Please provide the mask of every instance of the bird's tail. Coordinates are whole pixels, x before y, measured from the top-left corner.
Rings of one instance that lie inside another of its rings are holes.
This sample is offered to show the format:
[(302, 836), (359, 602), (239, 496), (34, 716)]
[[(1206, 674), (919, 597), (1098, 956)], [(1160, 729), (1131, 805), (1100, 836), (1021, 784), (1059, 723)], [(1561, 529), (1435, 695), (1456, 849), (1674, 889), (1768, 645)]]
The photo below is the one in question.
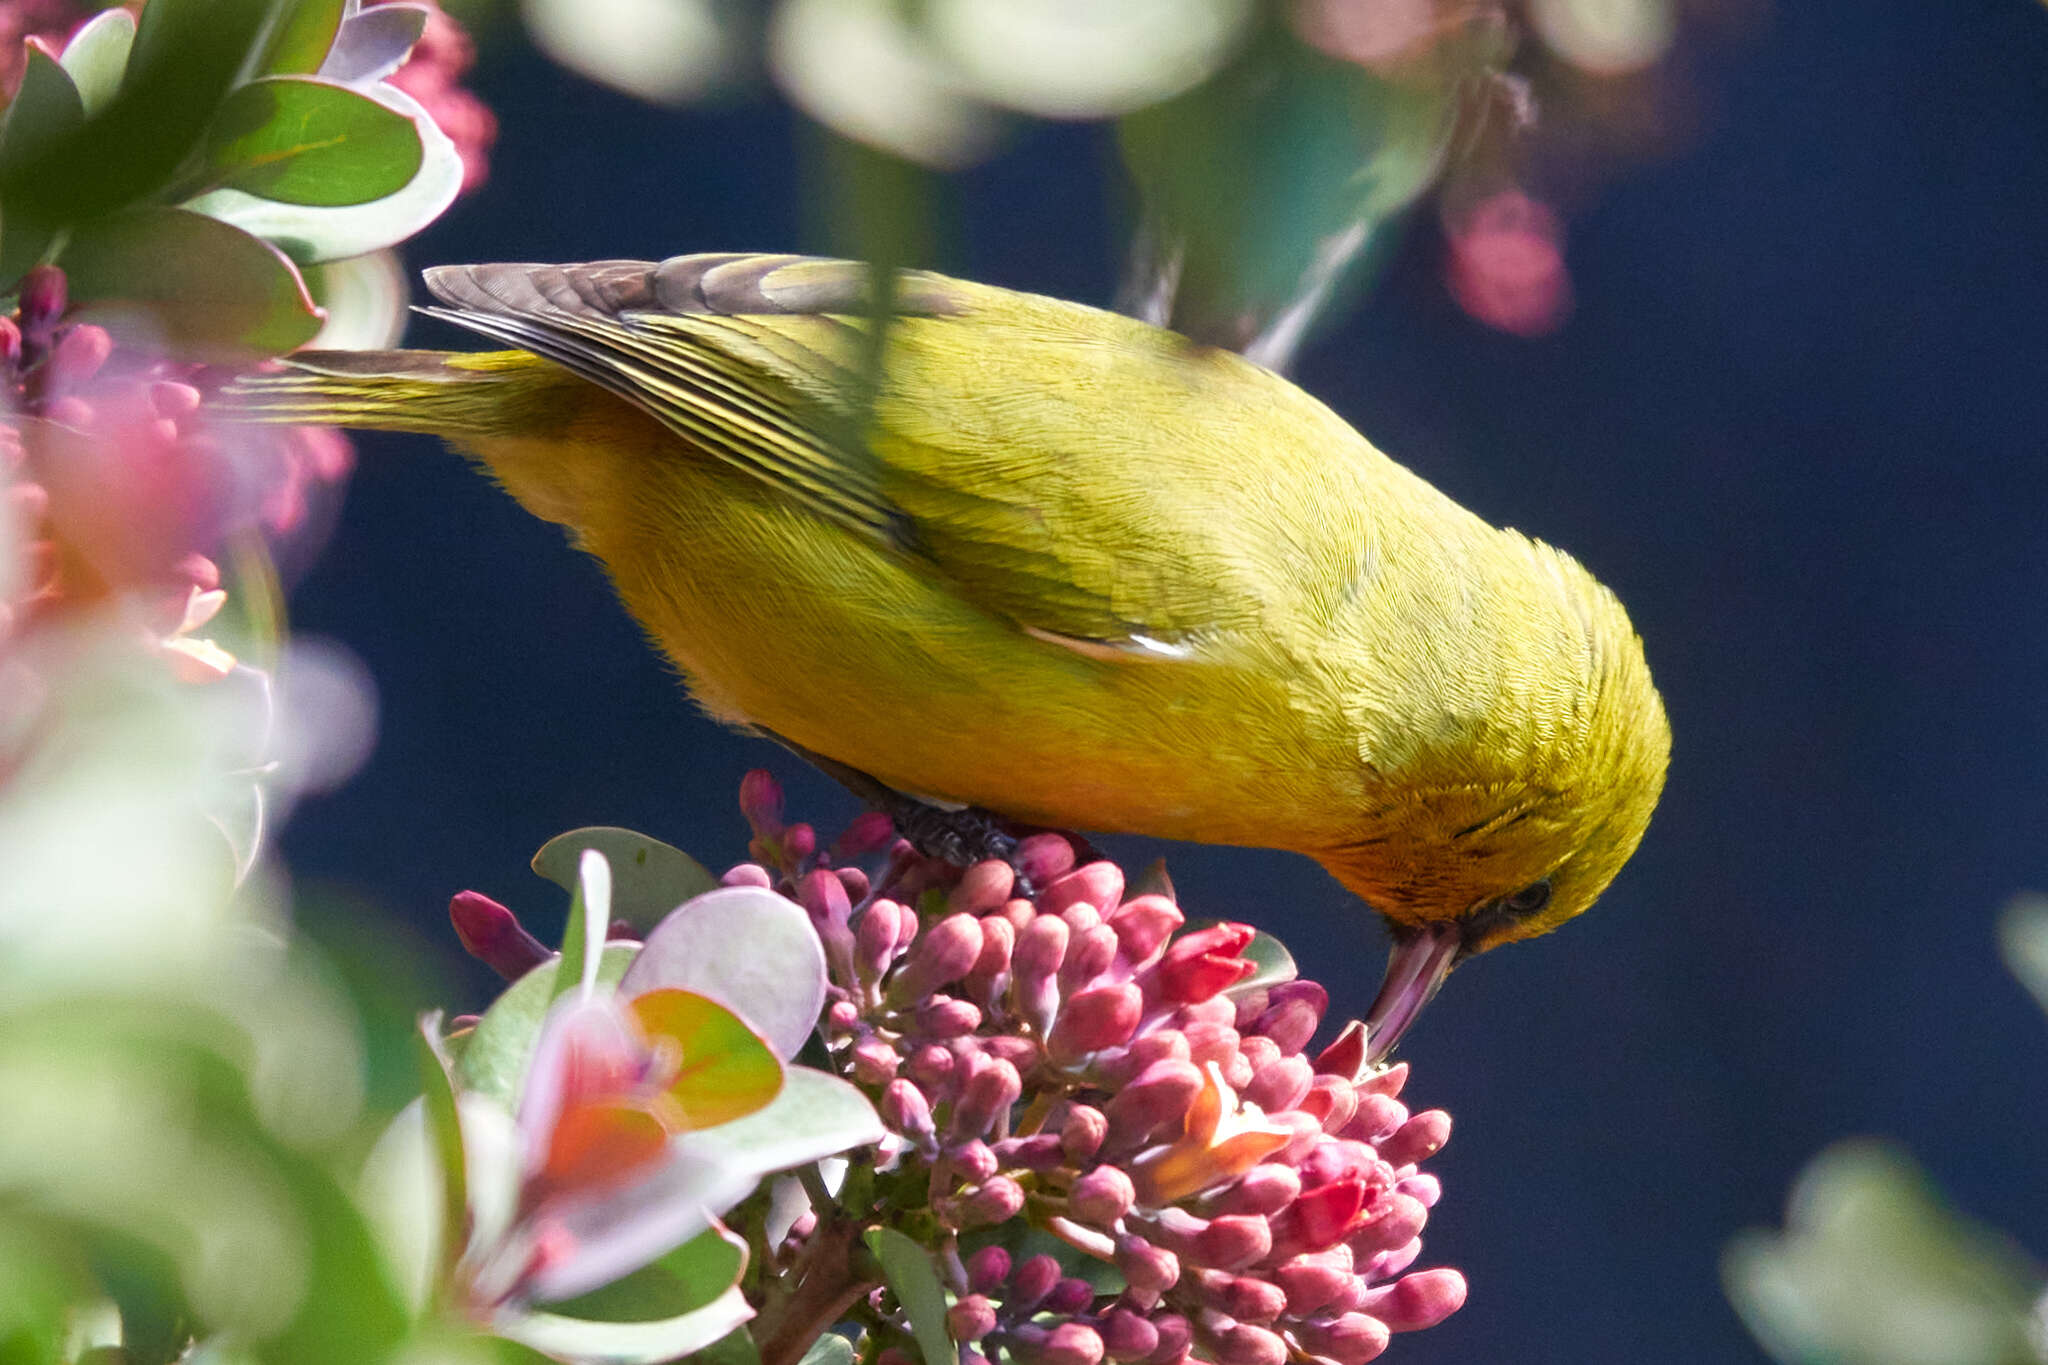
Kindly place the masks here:
[(240, 375), (220, 390), (209, 408), (218, 420), (265, 425), (325, 425), (421, 433), (456, 439), (530, 431), (548, 413), (549, 390), (574, 379), (546, 361), (524, 352), (463, 353), (410, 350), (299, 352), (276, 369)]

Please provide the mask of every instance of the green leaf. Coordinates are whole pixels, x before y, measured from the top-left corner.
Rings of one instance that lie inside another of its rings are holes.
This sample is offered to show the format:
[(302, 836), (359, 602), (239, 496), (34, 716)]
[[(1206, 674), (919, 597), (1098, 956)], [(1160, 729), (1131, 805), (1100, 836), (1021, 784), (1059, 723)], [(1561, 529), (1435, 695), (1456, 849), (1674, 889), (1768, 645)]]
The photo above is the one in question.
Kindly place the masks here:
[(272, 23), (256, 63), (256, 71), (262, 75), (312, 74), (320, 69), (340, 30), (346, 5), (345, 0), (290, 0)]
[[(510, 1110), (515, 1109), (526, 1069), (550, 1004), (555, 997), (554, 986), (560, 967), (559, 959), (539, 964), (506, 989), (482, 1015), (456, 1067), (457, 1080), (464, 1090), (487, 1096)], [(597, 978), (601, 984), (617, 984), (638, 949), (632, 945), (606, 944), (600, 959)]]
[(690, 855), (658, 839), (623, 828), (601, 826), (576, 829), (550, 839), (530, 860), (535, 873), (567, 889), (573, 888), (579, 854), (584, 848), (598, 849), (610, 861), (614, 876), (612, 913), (645, 934), (666, 915), (694, 897), (719, 887), (719, 880)]
[(789, 899), (762, 887), (725, 887), (695, 898), (655, 926), (622, 987), (629, 995), (671, 986), (715, 998), (748, 1020), (781, 1058), (793, 1057), (815, 1031), (826, 994), (826, 971), (822, 945), (805, 911)]
[(71, 298), (89, 318), (124, 336), (169, 349), (185, 358), (232, 364), (281, 354), (303, 344), (319, 330), (321, 319), (293, 265), (275, 248), (225, 224), (181, 209), (150, 207), (79, 225), (60, 258), (70, 277)]
[(2048, 1011), (2048, 898), (2036, 894), (2017, 897), (2002, 915), (1999, 926), (2000, 947), (2008, 968), (2033, 995), (2041, 1008)]
[[(443, 1231), (461, 1229), (467, 1221), (469, 1204), (466, 1174), (467, 1165), (458, 1109), (458, 1101), (446, 1061), (437, 1046), (440, 1023), (438, 1010), (422, 1017), (416, 1037), (418, 1068), (422, 1079), (424, 1117), (441, 1178)], [(451, 1260), (461, 1249), (451, 1237), (447, 1250)]]
[(578, 1297), (549, 1305), (550, 1313), (569, 1318), (616, 1322), (647, 1322), (676, 1317), (706, 1307), (738, 1282), (747, 1262), (745, 1241), (722, 1229), (713, 1226), (657, 1260), (605, 1286)]
[(314, 263), (342, 259), (388, 248), (406, 240), (440, 216), (460, 192), (464, 168), (452, 142), (413, 100), (390, 86), (378, 87), (377, 98), (412, 119), (424, 153), (418, 174), (400, 191), (369, 203), (335, 207), (289, 204), (229, 188), (215, 189), (187, 202), (187, 207), (233, 225), (275, 244), (300, 263)]
[(659, 1322), (599, 1322), (537, 1312), (505, 1317), (493, 1325), (496, 1332), (559, 1360), (594, 1365), (652, 1365), (689, 1355), (719, 1341), (754, 1317), (754, 1311), (737, 1288), (730, 1289), (704, 1308)]
[[(50, 150), (75, 137), (84, 122), (84, 103), (69, 75), (36, 44), (29, 43), (20, 86), (0, 128), (0, 186), (6, 186), (22, 168), (42, 165)], [(0, 190), (5, 209), (4, 223), (0, 223), (0, 287), (11, 288), (21, 275), (40, 262), (54, 239), (58, 219), (38, 207), (31, 196)], [(85, 171), (81, 166), (53, 165), (51, 173), (76, 177)]]
[(1257, 931), (1241, 955), (1257, 964), (1254, 973), (1229, 989), (1228, 994), (1234, 995), (1294, 980), (1298, 975), (1298, 968), (1288, 949), (1277, 939), (1261, 930)]
[(682, 1111), (689, 1130), (710, 1129), (760, 1111), (778, 1095), (784, 1081), (782, 1064), (768, 1046), (740, 1017), (705, 996), (678, 989), (662, 989), (634, 996), (628, 1006), (650, 1040), (667, 1039), (676, 1049), (678, 1072), (667, 1092)]
[(885, 1279), (907, 1315), (925, 1365), (957, 1365), (957, 1351), (945, 1324), (946, 1295), (927, 1251), (916, 1242), (892, 1228), (870, 1228), (863, 1238), (882, 1266)]
[(799, 1365), (852, 1365), (854, 1353), (852, 1344), (844, 1337), (827, 1331), (811, 1344), (799, 1361)]
[(807, 1067), (787, 1066), (780, 1092), (769, 1106), (733, 1122), (687, 1135), (690, 1150), (716, 1160), (727, 1168), (764, 1174), (788, 1169), (882, 1140), (886, 1133), (871, 1102), (859, 1089), (843, 1079)]
[(744, 1327), (732, 1331), (727, 1336), (697, 1352), (693, 1359), (700, 1365), (762, 1365), (759, 1349), (750, 1332)]
[(196, 146), (213, 113), (230, 88), (270, 15), (273, 0), (152, 0), (142, 11), (119, 88), (89, 122), (4, 177), (0, 192), (11, 213), (26, 206), (35, 220), (61, 226), (115, 212), (165, 188)]
[(77, 89), (87, 116), (98, 113), (113, 99), (124, 75), (136, 33), (136, 23), (130, 11), (116, 7), (103, 11), (72, 36), (62, 54), (61, 63)]
[(277, 201), (319, 207), (342, 207), (368, 203), (396, 193), (413, 180), (423, 161), (422, 143), (411, 119), (399, 111), (344, 86), (302, 76), (265, 77), (234, 89), (222, 104), (208, 130), (204, 153), (211, 182)]
[(555, 999), (580, 986), (587, 990), (596, 983), (594, 976), (586, 980), (586, 967), (593, 971), (600, 960), (610, 917), (611, 881), (609, 864), (602, 853), (587, 849), (579, 856), (578, 869), (553, 989)]
[(74, 134), (85, 122), (85, 108), (81, 93), (66, 70), (37, 44), (28, 42), (21, 83), (0, 130), (0, 177), (9, 177), (44, 154), (63, 139)]

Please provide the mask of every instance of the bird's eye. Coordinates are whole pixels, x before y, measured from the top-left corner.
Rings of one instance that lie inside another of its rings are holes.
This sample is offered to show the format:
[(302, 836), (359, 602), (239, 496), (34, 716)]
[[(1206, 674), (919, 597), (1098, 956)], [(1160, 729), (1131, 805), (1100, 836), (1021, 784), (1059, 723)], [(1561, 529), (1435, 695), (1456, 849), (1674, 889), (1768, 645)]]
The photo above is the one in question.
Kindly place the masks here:
[(1504, 898), (1501, 903), (1503, 908), (1517, 917), (1532, 916), (1541, 912), (1551, 900), (1552, 887), (1548, 878), (1535, 882)]

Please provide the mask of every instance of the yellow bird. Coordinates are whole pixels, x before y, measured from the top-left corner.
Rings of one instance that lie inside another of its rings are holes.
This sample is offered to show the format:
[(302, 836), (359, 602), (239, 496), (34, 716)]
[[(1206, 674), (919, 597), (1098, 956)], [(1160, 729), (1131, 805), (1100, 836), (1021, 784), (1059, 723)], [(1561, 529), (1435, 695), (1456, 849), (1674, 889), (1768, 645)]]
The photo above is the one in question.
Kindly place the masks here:
[(864, 265), (787, 255), (697, 254), (650, 262), (456, 265), (426, 272), (438, 316), (513, 349), (474, 354), (414, 351), (307, 354), (229, 390), (239, 419), (433, 433), (476, 460), (534, 515), (568, 526), (712, 716), (767, 731), (859, 781), (1037, 824), (1291, 850), (1313, 857), (1390, 923), (1395, 941), (1386, 982), (1368, 1020), (1382, 1057), (1460, 958), (1550, 930), (1590, 906), (1639, 843), (1662, 789), (1670, 733), (1638, 639), (1617, 599), (1563, 551), (1485, 522), (1379, 451), (1313, 397), (1246, 359), (1111, 312), (916, 271), (894, 276), (882, 325)]

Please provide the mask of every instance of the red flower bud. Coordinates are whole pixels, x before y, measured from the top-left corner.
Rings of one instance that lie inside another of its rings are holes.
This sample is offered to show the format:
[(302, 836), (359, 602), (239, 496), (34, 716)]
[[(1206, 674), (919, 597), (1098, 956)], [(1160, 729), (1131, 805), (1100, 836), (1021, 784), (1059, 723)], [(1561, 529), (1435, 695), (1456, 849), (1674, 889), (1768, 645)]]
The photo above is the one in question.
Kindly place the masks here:
[(1070, 945), (1061, 966), (1059, 978), (1063, 991), (1080, 989), (1104, 974), (1116, 960), (1117, 940), (1113, 930), (1099, 922), (1085, 928), (1075, 929), (1070, 921)]
[(1073, 847), (1065, 835), (1054, 833), (1042, 833), (1029, 836), (1018, 843), (1011, 860), (1015, 870), (1035, 886), (1043, 886), (1072, 869), (1076, 861)]
[(1005, 1304), (1013, 1313), (1024, 1315), (1034, 1311), (1062, 1276), (1058, 1261), (1050, 1255), (1037, 1255), (1027, 1259), (1017, 1266), (1012, 1276), (1009, 1292), (1005, 1296)]
[(1363, 1225), (1354, 1230), (1348, 1241), (1356, 1257), (1363, 1261), (1381, 1252), (1400, 1247), (1418, 1236), (1427, 1221), (1428, 1211), (1420, 1202), (1406, 1195), (1395, 1193), (1388, 1196), (1380, 1208), (1372, 1211)]
[(1277, 1163), (1268, 1162), (1255, 1166), (1233, 1184), (1203, 1201), (1203, 1212), (1213, 1215), (1246, 1214), (1266, 1216), (1276, 1213), (1300, 1196), (1303, 1180), (1293, 1168)]
[(896, 1076), (899, 1065), (899, 1056), (891, 1045), (880, 1039), (870, 1037), (855, 1043), (849, 1052), (850, 1069), (855, 1079), (864, 1084), (872, 1086), (887, 1083)]
[(739, 804), (742, 813), (756, 837), (772, 840), (781, 834), (784, 828), (785, 801), (782, 786), (768, 770), (756, 769), (744, 774), (739, 787)]
[(1000, 1120), (1006, 1119), (1010, 1108), (1022, 1093), (1022, 1083), (1017, 1068), (1007, 1061), (989, 1059), (969, 1072), (951, 1116), (949, 1131), (956, 1141), (977, 1137), (987, 1132)]
[(1103, 1341), (1093, 1327), (1069, 1321), (1053, 1328), (1041, 1337), (1037, 1332), (1020, 1329), (1017, 1335), (1023, 1355), (1030, 1365), (1099, 1365), (1105, 1355)]
[(1185, 1255), (1198, 1265), (1219, 1270), (1234, 1270), (1264, 1259), (1273, 1248), (1273, 1231), (1268, 1219), (1256, 1215), (1234, 1214), (1213, 1218), (1189, 1239)]
[(1299, 1199), (1273, 1218), (1275, 1248), (1290, 1258), (1301, 1253), (1324, 1250), (1336, 1244), (1356, 1228), (1366, 1204), (1368, 1189), (1364, 1181), (1353, 1178), (1304, 1191)]
[(1208, 1333), (1214, 1342), (1214, 1352), (1217, 1365), (1283, 1365), (1288, 1357), (1288, 1349), (1283, 1338), (1275, 1332), (1251, 1324), (1232, 1322), (1225, 1318), (1225, 1324)]
[(876, 901), (865, 910), (854, 927), (855, 941), (854, 964), (862, 982), (871, 983), (880, 977), (894, 957), (903, 919), (907, 917), (915, 924), (915, 915), (893, 900), (883, 899)]
[(1390, 1136), (1409, 1120), (1409, 1113), (1406, 1106), (1390, 1096), (1360, 1091), (1357, 1108), (1352, 1120), (1340, 1134), (1346, 1138), (1354, 1138), (1376, 1144)]
[(1168, 1001), (1193, 1002), (1209, 999), (1252, 974), (1256, 965), (1238, 955), (1251, 940), (1254, 932), (1248, 925), (1225, 922), (1184, 935), (1172, 943), (1154, 969), (1160, 995)]
[(1367, 1038), (1363, 1024), (1357, 1021), (1348, 1023), (1338, 1037), (1316, 1057), (1314, 1066), (1318, 1073), (1333, 1075), (1355, 1083), (1360, 1077), (1366, 1065)]
[(1125, 1308), (1114, 1308), (1104, 1315), (1097, 1329), (1103, 1339), (1106, 1356), (1118, 1362), (1137, 1362), (1151, 1355), (1160, 1345), (1160, 1332), (1153, 1323), (1137, 1313)]
[(1059, 1136), (1063, 1155), (1069, 1163), (1079, 1165), (1093, 1159), (1103, 1142), (1108, 1130), (1108, 1120), (1101, 1111), (1090, 1106), (1077, 1104), (1071, 1107), (1062, 1123)]
[(1158, 1337), (1158, 1343), (1152, 1353), (1145, 1358), (1143, 1365), (1176, 1365), (1187, 1358), (1193, 1337), (1193, 1326), (1184, 1316), (1168, 1313), (1155, 1313), (1149, 1320)]
[(1241, 1098), (1267, 1112), (1274, 1112), (1293, 1109), (1308, 1092), (1313, 1076), (1309, 1061), (1298, 1055), (1282, 1057), (1257, 1071), (1251, 1083), (1242, 1090)]
[(899, 1078), (886, 1083), (879, 1106), (880, 1117), (891, 1130), (927, 1150), (935, 1148), (935, 1126), (929, 1105), (923, 1093), (909, 1081)]
[(1114, 1261), (1126, 1280), (1127, 1292), (1139, 1306), (1148, 1310), (1157, 1304), (1161, 1295), (1175, 1286), (1180, 1276), (1180, 1260), (1171, 1252), (1135, 1235), (1128, 1234), (1117, 1239)]
[(998, 914), (985, 914), (980, 921), (983, 937), (982, 950), (974, 965), (962, 982), (962, 992), (970, 998), (984, 1003), (993, 1004), (997, 995), (1007, 983), (1017, 931), (1009, 920)]
[(948, 1038), (973, 1032), (982, 1022), (982, 1012), (971, 1003), (949, 996), (935, 995), (919, 1003), (914, 1012), (915, 1029), (922, 1035), (935, 1038)]
[(1340, 1245), (1327, 1251), (1297, 1256), (1283, 1263), (1271, 1272), (1272, 1281), (1285, 1293), (1288, 1314), (1299, 1317), (1312, 1315), (1333, 1302), (1350, 1287), (1354, 1279), (1353, 1258), (1348, 1248)]
[(1014, 1170), (1049, 1171), (1058, 1168), (1064, 1161), (1058, 1135), (1050, 1133), (1038, 1133), (1024, 1136), (1006, 1138), (992, 1145), (993, 1149), (1003, 1169)]
[(1083, 1312), (1092, 1307), (1095, 1296), (1093, 1288), (1086, 1280), (1073, 1277), (1059, 1279), (1041, 1305), (1040, 1311), (1057, 1316), (1069, 1316)]
[(1278, 1318), (1287, 1305), (1286, 1295), (1279, 1287), (1262, 1279), (1213, 1270), (1195, 1270), (1186, 1277), (1209, 1308), (1244, 1322), (1270, 1324)]
[(1315, 982), (1296, 980), (1277, 985), (1268, 990), (1268, 1004), (1252, 1025), (1252, 1031), (1273, 1039), (1283, 1054), (1292, 1055), (1301, 1052), (1318, 1028), (1328, 1003), (1327, 991)]
[(949, 1214), (955, 1225), (963, 1230), (1003, 1223), (1014, 1217), (1023, 1207), (1025, 1196), (1023, 1189), (1015, 1180), (1001, 1175), (991, 1178), (966, 1197), (943, 1202), (942, 1215)]
[(31, 335), (46, 331), (68, 308), (68, 286), (64, 271), (52, 266), (37, 266), (25, 274), (18, 285), (18, 311), (24, 331)]
[(508, 908), (477, 891), (462, 891), (451, 899), (449, 910), (451, 922), (465, 950), (508, 981), (517, 980), (535, 966), (553, 956), (547, 948), (523, 928)]

